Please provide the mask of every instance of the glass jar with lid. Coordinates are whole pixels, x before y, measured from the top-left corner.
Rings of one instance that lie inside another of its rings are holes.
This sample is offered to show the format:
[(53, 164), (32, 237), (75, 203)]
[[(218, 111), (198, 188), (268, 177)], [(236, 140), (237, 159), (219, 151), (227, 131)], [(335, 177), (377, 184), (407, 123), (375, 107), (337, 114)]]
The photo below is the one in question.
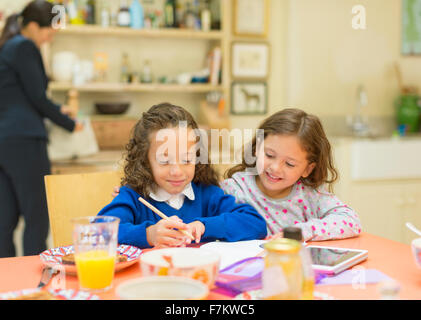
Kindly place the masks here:
[(300, 242), (292, 239), (278, 238), (266, 243), (264, 247), (266, 251), (264, 269), (262, 276), (262, 298), (272, 300), (285, 299), (301, 299), (303, 284), (303, 276), (302, 261), (300, 253), (302, 247)]

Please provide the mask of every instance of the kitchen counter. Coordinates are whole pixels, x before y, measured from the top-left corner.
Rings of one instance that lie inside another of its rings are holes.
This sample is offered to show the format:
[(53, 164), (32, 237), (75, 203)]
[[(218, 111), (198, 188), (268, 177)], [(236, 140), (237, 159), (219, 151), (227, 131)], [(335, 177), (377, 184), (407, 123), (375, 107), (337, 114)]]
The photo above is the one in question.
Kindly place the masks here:
[(116, 170), (121, 169), (123, 161), (123, 156), (124, 150), (101, 150), (98, 153), (90, 156), (73, 159), (65, 160), (58, 160), (52, 161), (52, 174), (69, 174), (80, 173), (95, 172)]
[[(78, 159), (64, 160), (58, 160), (52, 161), (52, 174), (71, 174), (95, 172), (118, 170), (123, 168), (123, 162), (124, 150), (101, 150), (96, 154), (91, 156), (76, 158)], [(219, 176), (221, 180), (225, 171), (234, 165), (228, 164), (220, 163), (213, 165)]]

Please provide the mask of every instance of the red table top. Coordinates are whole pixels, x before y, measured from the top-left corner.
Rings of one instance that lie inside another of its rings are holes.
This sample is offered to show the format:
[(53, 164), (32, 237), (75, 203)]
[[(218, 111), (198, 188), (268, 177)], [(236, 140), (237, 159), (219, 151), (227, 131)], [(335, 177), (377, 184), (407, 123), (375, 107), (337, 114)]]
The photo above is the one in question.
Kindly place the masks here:
[[(401, 288), (399, 296), (402, 299), (421, 299), (421, 270), (416, 265), (412, 255), (410, 246), (363, 232), (359, 237), (349, 239), (318, 242), (311, 242), (311, 244), (318, 245), (360, 249), (368, 250), (368, 259), (357, 266), (361, 269), (377, 269), (398, 282)], [(38, 255), (21, 257), (5, 258), (0, 259), (0, 292), (14, 291), (36, 287), (40, 279), (43, 265)], [(367, 284), (358, 286), (346, 285), (316, 285), (315, 291), (327, 294), (336, 299), (379, 299), (380, 295), (377, 291), (377, 284)], [(102, 299), (118, 299), (115, 292), (115, 288), (124, 281), (142, 276), (141, 275), (138, 261), (133, 265), (116, 273), (114, 279), (113, 288), (106, 292), (97, 294)], [(66, 275), (65, 289), (78, 289), (78, 280), (76, 276)], [(207, 299), (232, 299), (228, 296), (223, 295), (212, 290)], [(47, 287), (51, 287), (52, 281)]]

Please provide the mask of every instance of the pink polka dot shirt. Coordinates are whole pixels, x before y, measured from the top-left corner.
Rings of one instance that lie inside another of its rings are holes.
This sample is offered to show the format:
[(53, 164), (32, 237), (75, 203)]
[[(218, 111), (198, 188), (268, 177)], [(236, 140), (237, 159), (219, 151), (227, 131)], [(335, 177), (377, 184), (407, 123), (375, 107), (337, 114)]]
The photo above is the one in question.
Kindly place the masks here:
[(300, 180), (294, 185), (291, 192), (287, 197), (279, 199), (274, 199), (266, 196), (256, 185), (255, 174), (248, 172), (237, 172), (230, 178), (225, 180), (220, 184), (225, 193), (235, 196), (238, 203), (247, 203), (255, 207), (258, 212), (266, 219), (268, 235), (272, 235), (281, 232), (283, 228), (290, 226), (301, 227), (305, 241), (312, 240), (316, 241), (334, 239), (341, 239), (356, 236), (361, 233), (361, 224), (357, 213), (351, 208), (342, 202), (333, 194), (326, 191), (319, 190), (303, 185)]

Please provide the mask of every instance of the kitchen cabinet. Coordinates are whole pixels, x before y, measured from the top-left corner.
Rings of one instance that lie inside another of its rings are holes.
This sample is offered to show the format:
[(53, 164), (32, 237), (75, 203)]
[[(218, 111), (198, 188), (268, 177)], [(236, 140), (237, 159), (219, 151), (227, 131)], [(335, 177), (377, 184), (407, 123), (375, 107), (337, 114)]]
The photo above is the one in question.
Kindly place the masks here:
[[(415, 175), (411, 178), (404, 176), (399, 177), (399, 163), (389, 167), (389, 172), (384, 172), (389, 177), (382, 179), (380, 175), (376, 178), (371, 177), (367, 179), (353, 171), (352, 160), (354, 147), (359, 139), (345, 138), (341, 139), (331, 139), (334, 151), (335, 161), (340, 177), (339, 181), (334, 186), (334, 191), (340, 199), (349, 205), (359, 214), (363, 231), (408, 244), (417, 236), (405, 226), (405, 222), (411, 222), (416, 226), (421, 227), (421, 177)], [(374, 150), (378, 150), (375, 145), (384, 144), (384, 140), (380, 141), (373, 140), (369, 142)], [(391, 147), (395, 143), (406, 144), (410, 141), (404, 139), (400, 141), (391, 141)], [(382, 158), (380, 154), (376, 158), (378, 167), (382, 165)], [(421, 150), (408, 150), (414, 158)], [(402, 166), (406, 166), (404, 158), (412, 156), (401, 154)], [(382, 172), (376, 167), (376, 172)], [(363, 170), (369, 171), (370, 167)]]
[[(80, 85), (74, 85), (70, 82), (51, 81), (49, 85), (49, 92), (57, 101), (65, 101), (67, 91), (74, 88), (80, 92), (81, 110), (86, 114), (95, 113), (92, 107), (95, 102), (120, 99), (124, 98), (130, 101), (132, 107), (127, 112), (132, 115), (139, 115), (142, 111), (159, 102), (168, 101), (184, 106), (195, 115), (201, 101), (205, 99), (206, 94), (216, 91), (224, 95), (226, 108), (229, 108), (230, 94), (230, 74), (229, 70), (230, 38), (230, 29), (225, 27), (231, 22), (226, 13), (226, 7), (231, 6), (230, 1), (221, 1), (220, 9), (221, 23), (221, 30), (213, 30), (207, 31), (171, 28), (153, 29), (134, 29), (126, 27), (103, 27), (99, 25), (68, 25), (57, 33), (53, 42), (44, 51), (46, 63), (52, 72), (52, 58), (56, 52), (70, 51), (76, 54), (80, 59), (93, 61), (94, 54), (99, 51), (108, 54), (108, 65), (107, 80), (98, 82), (90, 82)], [(209, 53), (214, 47), (220, 47), (222, 53), (221, 62), (222, 66), (221, 84), (199, 83), (180, 84), (174, 83), (159, 83), (158, 78), (168, 76), (176, 78), (177, 75), (196, 72), (203, 69), (206, 64)], [(155, 78), (153, 83), (119, 83), (119, 77), (122, 53), (128, 53), (131, 68), (139, 74), (145, 61), (150, 61), (152, 71)]]
[[(95, 52), (106, 52), (109, 57), (109, 70), (106, 82), (93, 82), (75, 86), (69, 82), (50, 81), (49, 91), (53, 98), (65, 104), (67, 90), (74, 88), (80, 92), (81, 108), (85, 114), (94, 114), (93, 104), (99, 100), (106, 101), (129, 99), (132, 106), (127, 113), (131, 115), (137, 115), (154, 104), (164, 101), (168, 101), (186, 107), (195, 117), (199, 112), (200, 102), (204, 100), (207, 94), (215, 91), (223, 94), (225, 102), (225, 109), (230, 110), (231, 94), (231, 85), (234, 80), (231, 74), (231, 46), (233, 42), (268, 42), (267, 37), (248, 37), (234, 36), (232, 30), (232, 19), (233, 1), (225, 0), (220, 0), (221, 30), (202, 31), (172, 28), (156, 29), (134, 29), (123, 27), (109, 27), (105, 28), (99, 25), (68, 25), (57, 33), (53, 42), (43, 50), (47, 68), (51, 74), (52, 64), (52, 58), (55, 53), (63, 51), (72, 51), (82, 60), (93, 60)], [(209, 52), (216, 47), (220, 47), (222, 55), (221, 83), (215, 84), (206, 83), (174, 84), (157, 83), (157, 78), (166, 75), (174, 76), (184, 73), (190, 73), (203, 69), (208, 57)], [(127, 84), (118, 82), (122, 52), (129, 53), (131, 67), (136, 71), (140, 71), (144, 62), (150, 60), (152, 69), (155, 79), (154, 83), (135, 83)]]

